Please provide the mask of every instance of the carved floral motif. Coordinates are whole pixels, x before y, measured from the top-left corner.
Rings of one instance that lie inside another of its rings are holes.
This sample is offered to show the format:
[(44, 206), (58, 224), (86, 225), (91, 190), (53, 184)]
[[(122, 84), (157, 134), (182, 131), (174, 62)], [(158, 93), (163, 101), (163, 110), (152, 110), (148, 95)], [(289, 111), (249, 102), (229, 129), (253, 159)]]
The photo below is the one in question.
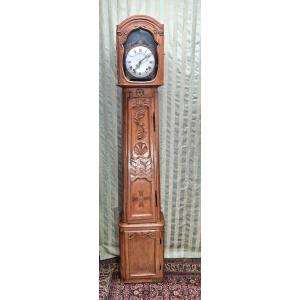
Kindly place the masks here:
[(142, 139), (145, 137), (146, 133), (144, 126), (144, 124), (142, 121), (143, 117), (144, 118), (146, 110), (145, 109), (142, 105), (140, 108), (139, 106), (135, 113), (134, 120), (136, 125), (136, 129), (137, 139), (141, 140)]

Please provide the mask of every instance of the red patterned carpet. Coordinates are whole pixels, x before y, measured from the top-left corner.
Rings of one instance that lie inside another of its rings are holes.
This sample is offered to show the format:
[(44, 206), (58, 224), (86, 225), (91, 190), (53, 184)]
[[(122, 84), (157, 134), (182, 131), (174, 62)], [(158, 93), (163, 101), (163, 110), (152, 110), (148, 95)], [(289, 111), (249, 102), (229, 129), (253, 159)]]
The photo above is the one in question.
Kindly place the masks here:
[(100, 272), (99, 276), (100, 290), (100, 300), (155, 300), (182, 300), (200, 300), (200, 259), (165, 259), (164, 272), (164, 280), (159, 283), (125, 284), (120, 281), (119, 272), (119, 265), (117, 257), (116, 258), (100, 261)]

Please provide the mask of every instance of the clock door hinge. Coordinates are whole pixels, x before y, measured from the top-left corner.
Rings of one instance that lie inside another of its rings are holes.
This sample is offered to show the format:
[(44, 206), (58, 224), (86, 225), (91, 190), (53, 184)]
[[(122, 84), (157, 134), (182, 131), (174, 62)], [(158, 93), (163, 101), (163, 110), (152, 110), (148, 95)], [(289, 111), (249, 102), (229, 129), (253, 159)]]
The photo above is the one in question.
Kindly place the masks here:
[(153, 124), (154, 132), (156, 129), (155, 118), (155, 114), (153, 111)]
[(160, 265), (160, 271), (161, 269), (161, 263)]
[(162, 244), (162, 239), (160, 237), (160, 244)]
[(155, 191), (155, 202), (157, 208), (157, 191)]

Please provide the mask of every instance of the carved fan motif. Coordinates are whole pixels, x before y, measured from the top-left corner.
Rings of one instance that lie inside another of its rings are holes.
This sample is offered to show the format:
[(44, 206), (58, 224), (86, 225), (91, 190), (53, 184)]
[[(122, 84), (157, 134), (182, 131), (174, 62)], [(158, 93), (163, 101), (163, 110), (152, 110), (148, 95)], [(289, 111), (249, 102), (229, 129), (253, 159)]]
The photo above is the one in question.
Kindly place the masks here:
[(141, 142), (138, 142), (134, 147), (134, 151), (136, 154), (141, 156), (145, 154), (148, 150), (148, 148), (146, 144)]

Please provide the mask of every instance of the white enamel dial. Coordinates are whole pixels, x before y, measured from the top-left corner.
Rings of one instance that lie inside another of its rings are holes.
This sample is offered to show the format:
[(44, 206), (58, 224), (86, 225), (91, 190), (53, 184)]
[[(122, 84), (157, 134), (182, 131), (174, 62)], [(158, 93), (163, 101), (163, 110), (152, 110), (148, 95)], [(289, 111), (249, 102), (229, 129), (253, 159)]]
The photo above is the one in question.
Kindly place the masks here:
[(126, 64), (127, 71), (133, 76), (137, 78), (142, 78), (146, 77), (153, 72), (155, 65), (155, 59), (153, 54), (150, 49), (144, 46), (136, 46), (131, 49), (128, 53), (125, 60)]

